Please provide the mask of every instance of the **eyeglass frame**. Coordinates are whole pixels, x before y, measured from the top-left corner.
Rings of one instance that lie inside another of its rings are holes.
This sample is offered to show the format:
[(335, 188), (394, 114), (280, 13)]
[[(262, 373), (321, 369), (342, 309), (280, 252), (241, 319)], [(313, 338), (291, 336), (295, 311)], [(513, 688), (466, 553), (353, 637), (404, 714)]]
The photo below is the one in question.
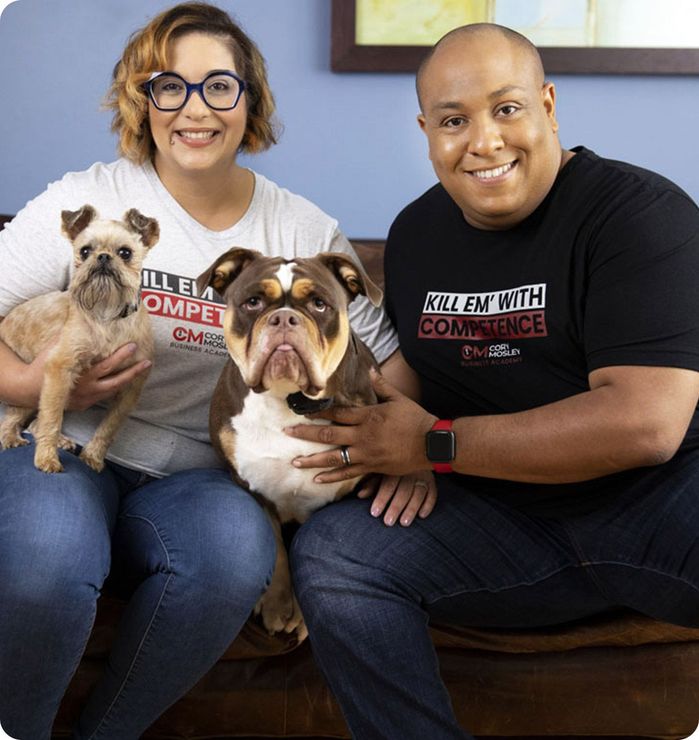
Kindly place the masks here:
[[(171, 71), (153, 72), (148, 80), (143, 83), (143, 86), (146, 90), (151, 101), (157, 110), (165, 112), (175, 112), (180, 110), (185, 107), (191, 96), (192, 92), (197, 92), (200, 98), (206, 106), (213, 110), (220, 111), (226, 111), (235, 109), (246, 87), (245, 81), (232, 71), (228, 70), (214, 70), (206, 75), (200, 83), (190, 83), (177, 73)], [(239, 89), (238, 94), (232, 106), (224, 107), (217, 107), (210, 104), (206, 99), (204, 93), (204, 85), (210, 77), (222, 75), (232, 77), (238, 83)], [(153, 84), (155, 80), (165, 75), (175, 77), (182, 81), (186, 89), (185, 98), (181, 105), (175, 108), (163, 108), (157, 104), (153, 90)]]

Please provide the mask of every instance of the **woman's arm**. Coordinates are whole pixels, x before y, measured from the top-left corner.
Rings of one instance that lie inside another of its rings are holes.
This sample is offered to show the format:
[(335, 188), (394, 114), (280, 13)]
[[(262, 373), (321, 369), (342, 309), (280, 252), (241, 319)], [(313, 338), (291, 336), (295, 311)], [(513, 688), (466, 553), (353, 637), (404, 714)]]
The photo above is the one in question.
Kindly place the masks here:
[[(68, 408), (75, 410), (83, 410), (116, 394), (121, 387), (129, 383), (150, 366), (150, 362), (146, 361), (131, 364), (118, 372), (114, 371), (136, 351), (136, 345), (130, 344), (121, 347), (115, 353), (89, 368), (78, 380), (71, 395)], [(27, 408), (38, 408), (39, 397), (43, 380), (44, 366), (50, 347), (43, 349), (31, 363), (24, 363), (4, 342), (0, 341), (0, 400), (6, 403)]]

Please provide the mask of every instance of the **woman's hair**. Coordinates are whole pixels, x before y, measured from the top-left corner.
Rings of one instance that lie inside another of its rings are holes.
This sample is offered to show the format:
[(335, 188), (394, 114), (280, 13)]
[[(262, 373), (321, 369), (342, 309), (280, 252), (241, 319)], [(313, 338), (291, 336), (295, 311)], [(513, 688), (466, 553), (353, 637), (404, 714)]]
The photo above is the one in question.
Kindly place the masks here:
[(223, 41), (231, 49), (237, 73), (244, 79), (247, 108), (246, 129), (240, 145), (240, 152), (253, 153), (265, 150), (277, 142), (273, 118), (275, 104), (267, 79), (265, 62), (256, 45), (230, 17), (227, 13), (216, 7), (202, 2), (188, 2), (173, 7), (157, 15), (143, 28), (132, 34), (120, 60), (114, 68), (112, 83), (105, 102), (107, 108), (115, 111), (111, 130), (119, 135), (119, 153), (137, 163), (142, 163), (152, 157), (155, 148), (148, 119), (148, 97), (143, 85), (154, 71), (167, 71), (171, 41), (194, 32), (207, 34)]

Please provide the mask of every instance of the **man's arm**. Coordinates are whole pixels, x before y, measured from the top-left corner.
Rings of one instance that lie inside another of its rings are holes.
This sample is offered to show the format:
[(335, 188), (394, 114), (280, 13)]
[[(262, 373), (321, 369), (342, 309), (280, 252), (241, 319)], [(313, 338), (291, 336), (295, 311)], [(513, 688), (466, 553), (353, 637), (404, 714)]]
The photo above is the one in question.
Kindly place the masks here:
[(457, 437), (457, 459), (454, 470), (470, 474), (525, 482), (562, 483), (586, 480), (628, 469), (659, 464), (668, 460), (675, 454), (685, 435), (699, 398), (699, 372), (677, 368), (625, 366), (603, 368), (589, 373), (590, 390), (555, 403), (520, 413), (462, 418), (454, 424)]
[[(672, 458), (686, 433), (699, 396), (699, 373), (684, 369), (661, 367), (619, 366), (593, 371), (589, 376), (590, 390), (554, 403), (524, 412), (486, 416), (464, 417), (456, 420), (457, 457), (452, 466), (455, 471), (466, 474), (524, 482), (561, 483), (581, 481), (632, 468), (658, 464)], [(346, 426), (295, 426), (291, 432), (293, 436), (350, 447), (353, 466), (341, 468), (334, 450), (298, 459), (298, 467), (337, 468), (320, 474), (319, 481), (330, 482), (371, 471), (394, 475), (401, 475), (431, 467), (425, 456), (424, 436), (437, 418), (390, 385), (385, 378), (377, 378), (374, 384), (383, 403), (362, 409), (339, 409), (323, 412), (323, 416)], [(404, 370), (397, 365), (390, 370), (400, 377)], [(393, 363), (404, 363), (403, 358), (393, 355)]]

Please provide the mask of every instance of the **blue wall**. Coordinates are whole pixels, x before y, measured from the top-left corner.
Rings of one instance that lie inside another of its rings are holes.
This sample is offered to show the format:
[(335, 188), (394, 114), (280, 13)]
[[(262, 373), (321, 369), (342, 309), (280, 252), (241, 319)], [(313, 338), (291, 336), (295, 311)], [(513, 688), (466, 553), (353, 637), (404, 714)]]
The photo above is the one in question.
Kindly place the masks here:
[[(414, 120), (417, 110), (412, 75), (336, 74), (329, 71), (330, 0), (220, 0), (257, 42), (266, 57), (284, 131), (280, 144), (269, 152), (244, 161), (289, 189), (307, 196), (337, 218), (346, 234), (356, 237), (383, 237), (397, 211), (434, 182), (424, 139)], [(0, 213), (14, 212), (66, 171), (83, 169), (96, 160), (113, 160), (116, 140), (109, 131), (110, 113), (100, 111), (100, 102), (108, 86), (112, 68), (129, 34), (169, 3), (158, 0), (16, 0), (0, 16)], [(667, 175), (699, 200), (697, 137), (699, 130), (699, 77), (560, 76), (555, 78), (562, 143), (568, 147), (582, 143), (604, 155), (633, 162)]]

